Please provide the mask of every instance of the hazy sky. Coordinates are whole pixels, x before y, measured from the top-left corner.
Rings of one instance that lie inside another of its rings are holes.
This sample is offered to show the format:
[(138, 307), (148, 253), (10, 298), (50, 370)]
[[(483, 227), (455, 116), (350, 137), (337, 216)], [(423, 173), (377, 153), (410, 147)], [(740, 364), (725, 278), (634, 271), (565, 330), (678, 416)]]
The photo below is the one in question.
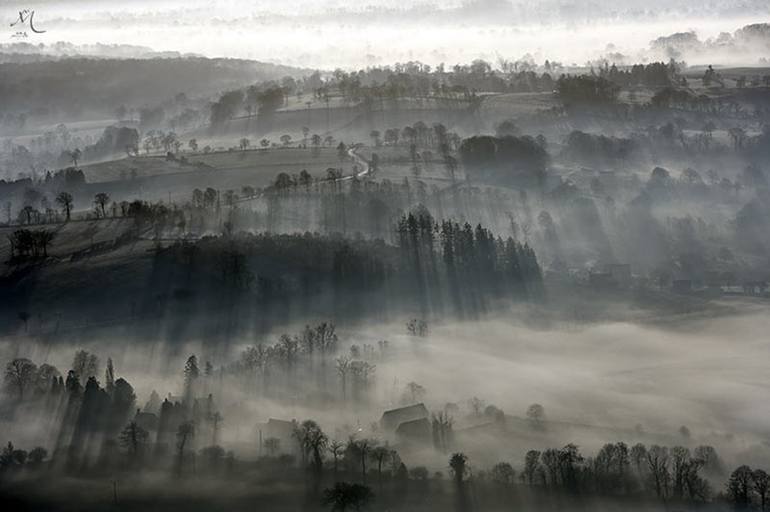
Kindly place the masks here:
[[(568, 64), (582, 64), (611, 50), (636, 57), (655, 37), (693, 29), (703, 39), (735, 30), (748, 23), (770, 20), (770, 2), (759, 0), (698, 1), (684, 0), (651, 0), (646, 2), (612, 1), (547, 0), (536, 2), (497, 0), (427, 2), (422, 0), (310, 1), (254, 0), (246, 1), (162, 0), (153, 2), (142, 0), (116, 2), (84, 0), (76, 1), (0, 0), (1, 13), (5, 21), (0, 43), (26, 42), (51, 44), (61, 41), (77, 44), (129, 44), (149, 47), (155, 50), (188, 52), (211, 56), (240, 57), (312, 67), (353, 67), (418, 59), (429, 64), (467, 62), (477, 57), (495, 61), (499, 57), (516, 59), (530, 52), (537, 60), (548, 58)], [(17, 27), (10, 27), (21, 9), (34, 9), (36, 26), (45, 34), (28, 33), (28, 38), (12, 38)]]

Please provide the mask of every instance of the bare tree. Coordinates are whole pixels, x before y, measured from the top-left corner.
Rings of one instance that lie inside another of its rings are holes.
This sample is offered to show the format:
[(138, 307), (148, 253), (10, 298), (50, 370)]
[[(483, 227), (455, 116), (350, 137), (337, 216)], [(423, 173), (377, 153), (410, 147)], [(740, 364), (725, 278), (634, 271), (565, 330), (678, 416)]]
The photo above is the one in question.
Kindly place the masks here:
[(730, 497), (738, 509), (747, 509), (751, 502), (752, 481), (753, 473), (750, 467), (743, 465), (735, 469), (730, 476), (727, 484), (727, 488), (730, 494)]
[(110, 197), (107, 193), (101, 192), (95, 195), (94, 200), (95, 204), (101, 212), (101, 216), (106, 219), (106, 205), (110, 202)]
[(655, 491), (658, 498), (666, 499), (668, 492), (668, 488), (670, 480), (669, 465), (669, 454), (667, 448), (656, 445), (652, 445), (647, 452), (647, 462), (648, 468), (655, 486)]
[(515, 471), (509, 462), (501, 462), (492, 467), (490, 474), (492, 481), (501, 486), (508, 487), (514, 483), (515, 475)]
[(682, 498), (684, 491), (686, 474), (689, 470), (690, 451), (686, 448), (681, 446), (676, 446), (671, 448), (670, 453), (672, 464), (673, 476), (673, 486), (672, 490), (674, 498)]
[(386, 444), (383, 446), (377, 446), (373, 448), (371, 452), (371, 456), (377, 464), (378, 476), (378, 480), (380, 487), (382, 484), (382, 469), (383, 465), (387, 462), (391, 455), (391, 451)]
[(53, 231), (49, 230), (42, 229), (34, 232), (34, 241), (38, 249), (42, 249), (43, 256), (47, 258), (47, 250), (48, 248), (56, 237), (57, 233)]
[(303, 464), (307, 462), (307, 457), (312, 454), (313, 460), (313, 467), (316, 472), (320, 474), (323, 468), (323, 455), (328, 443), (328, 438), (317, 423), (312, 420), (307, 420), (295, 427), (293, 434), (299, 445), (302, 456)]
[(477, 417), (481, 416), (483, 410), (485, 406), (485, 402), (479, 398), (475, 396), (468, 400), (468, 404), (474, 415)]
[(340, 458), (344, 452), (345, 444), (337, 440), (332, 440), (328, 445), (327, 449), (331, 454), (333, 458), (333, 466), (335, 478), (338, 473), (338, 463)]
[(335, 348), (338, 341), (338, 337), (335, 326), (333, 323), (322, 322), (315, 327), (315, 341), (321, 353), (324, 354), (332, 352)]
[(77, 167), (79, 161), (82, 155), (82, 151), (78, 148), (75, 149), (67, 153), (69, 157), (72, 161), (74, 167)]
[(355, 396), (360, 398), (360, 392), (368, 389), (371, 380), (375, 374), (377, 366), (367, 361), (355, 360), (350, 363), (350, 372), (354, 380), (354, 386)]
[(343, 401), (346, 397), (347, 381), (347, 377), (350, 370), (351, 359), (346, 356), (339, 356), (335, 361), (335, 367), (337, 374), (340, 376), (342, 389)]
[(364, 438), (358, 439), (351, 438), (348, 443), (347, 450), (358, 455), (361, 466), (362, 476), (362, 480), (365, 484), (367, 472), (366, 462), (370, 455), (371, 450), (377, 445), (376, 440), (368, 439)]
[(410, 319), (406, 325), (407, 331), (410, 336), (425, 337), (428, 335), (429, 331), (428, 325), (426, 321), (419, 319)]
[(533, 485), (535, 475), (540, 465), (540, 457), (541, 453), (536, 450), (530, 450), (525, 454), (524, 474), (529, 485)]
[(36, 390), (44, 393), (49, 391), (56, 380), (57, 382), (61, 374), (55, 366), (46, 363), (42, 363), (37, 369), (35, 383)]
[(535, 403), (530, 405), (527, 409), (526, 414), (531, 426), (536, 429), (542, 430), (544, 427), (545, 414), (545, 410), (543, 406), (539, 404)]
[(632, 447), (630, 451), (630, 457), (637, 471), (637, 475), (640, 480), (643, 480), (645, 472), (645, 467), (647, 455), (647, 449), (642, 443), (638, 443)]
[(220, 426), (224, 419), (220, 412), (216, 411), (216, 412), (212, 413), (210, 419), (212, 426), (212, 446), (217, 446), (218, 436)]
[(73, 198), (71, 194), (63, 191), (58, 194), (56, 198), (56, 202), (61, 205), (65, 212), (66, 220), (69, 221), (73, 207)]
[(752, 487), (754, 491), (760, 499), (760, 507), (761, 511), (765, 511), (768, 494), (770, 490), (770, 475), (762, 469), (757, 469), (752, 472)]
[(30, 360), (26, 358), (17, 358), (7, 363), (4, 380), (7, 388), (15, 390), (17, 392), (19, 400), (23, 400), (25, 391), (35, 381), (37, 370), (37, 366)]
[(179, 425), (176, 436), (177, 436), (177, 456), (178, 472), (181, 476), (183, 465), (185, 450), (191, 438), (193, 438), (195, 434), (195, 427), (193, 421), (186, 421)]

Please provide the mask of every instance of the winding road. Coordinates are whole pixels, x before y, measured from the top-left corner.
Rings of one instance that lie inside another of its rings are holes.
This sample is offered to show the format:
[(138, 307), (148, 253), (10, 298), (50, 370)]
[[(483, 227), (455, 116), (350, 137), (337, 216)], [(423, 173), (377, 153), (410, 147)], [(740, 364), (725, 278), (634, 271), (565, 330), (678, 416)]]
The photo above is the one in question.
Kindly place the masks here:
[(373, 171), (369, 162), (354, 151), (358, 148), (356, 147), (352, 147), (347, 150), (348, 154), (351, 158), (362, 170), (355, 174), (334, 179), (336, 181), (346, 181), (363, 178), (371, 175)]

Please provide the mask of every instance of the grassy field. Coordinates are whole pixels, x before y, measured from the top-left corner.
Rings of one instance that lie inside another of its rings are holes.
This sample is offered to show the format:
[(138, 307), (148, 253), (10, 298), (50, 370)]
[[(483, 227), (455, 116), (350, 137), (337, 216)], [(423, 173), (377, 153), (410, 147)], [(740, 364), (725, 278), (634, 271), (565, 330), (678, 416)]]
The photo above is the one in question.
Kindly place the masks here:
[(481, 108), (481, 115), (483, 119), (492, 118), (498, 118), (515, 117), (533, 114), (541, 110), (547, 110), (560, 104), (554, 93), (550, 92), (543, 93), (511, 93), (495, 95), (487, 97), (483, 102)]
[[(451, 185), (452, 181), (440, 156), (433, 151), (432, 157), (427, 161), (421, 158), (418, 164), (419, 172), (415, 172), (409, 154), (409, 148), (404, 145), (384, 146), (379, 147), (365, 146), (358, 150), (359, 154), (368, 160), (371, 160), (371, 154), (376, 153), (380, 159), (379, 169), (372, 177), (377, 181), (387, 179), (395, 183), (401, 183), (405, 177), (411, 180), (417, 179), (425, 182), (430, 185), (442, 187)], [(459, 166), (455, 174), (456, 178), (460, 181), (464, 179), (462, 171)]]
[(176, 200), (189, 198), (192, 190), (196, 188), (203, 189), (210, 187), (220, 190), (232, 190), (239, 192), (243, 186), (264, 187), (270, 185), (281, 172), (297, 176), (304, 168), (315, 178), (324, 178), (329, 167), (342, 167), (346, 175), (352, 172), (352, 162), (347, 158), (341, 162), (334, 148), (322, 148), (316, 157), (310, 149), (288, 148), (275, 148), (266, 150), (229, 151), (207, 153), (183, 153), (179, 155), (188, 158), (189, 165), (184, 165), (177, 161), (167, 161), (164, 156), (140, 156), (86, 165), (82, 167), (92, 192), (106, 192), (115, 200), (130, 200), (136, 198), (153, 201), (171, 198)]
[[(120, 200), (140, 197), (146, 200), (187, 199), (193, 189), (211, 187), (216, 189), (240, 191), (243, 186), (262, 187), (269, 186), (280, 172), (297, 176), (304, 168), (315, 178), (325, 178), (328, 167), (342, 168), (345, 175), (353, 174), (353, 162), (348, 158), (341, 162), (335, 148), (322, 148), (316, 157), (311, 149), (287, 148), (256, 149), (244, 151), (228, 151), (207, 153), (182, 153), (191, 165), (184, 165), (176, 161), (167, 161), (165, 157), (155, 155), (124, 158), (117, 160), (85, 165), (83, 169), (90, 188), (108, 193), (113, 199)], [(419, 175), (413, 171), (407, 148), (403, 146), (391, 147), (384, 146), (377, 148), (365, 146), (358, 151), (368, 161), (373, 153), (379, 154), (381, 163), (379, 170), (373, 178), (377, 180), (387, 179), (399, 183), (405, 178), (418, 179), (441, 186), (452, 183), (439, 156), (435, 155), (427, 162), (421, 161)]]
[[(71, 122), (64, 123), (73, 137), (80, 137), (84, 138), (90, 135), (95, 141), (101, 136), (105, 128), (121, 123), (116, 119), (95, 119), (91, 120)], [(48, 132), (56, 131), (59, 122), (52, 124), (33, 124), (27, 127), (25, 133), (14, 137), (14, 141), (20, 144), (30, 144), (32, 139), (43, 136)]]
[[(56, 233), (56, 237), (48, 252), (50, 257), (56, 259), (67, 259), (74, 253), (87, 249), (93, 245), (111, 241), (127, 232), (133, 223), (132, 219), (111, 218), (98, 221), (73, 221), (62, 224), (45, 225), (45, 229), (53, 229)], [(2, 227), (0, 231), (0, 261), (7, 261), (10, 256), (10, 243), (8, 237), (18, 227)], [(1, 267), (6, 272), (10, 268), (6, 266)]]
[(250, 170), (255, 179), (266, 184), (281, 172), (293, 174), (305, 169), (312, 174), (322, 175), (327, 168), (341, 166), (335, 148), (322, 148), (316, 157), (310, 149), (286, 148), (264, 150), (260, 149), (252, 149), (244, 151), (229, 151), (205, 153), (182, 152), (179, 156), (187, 159), (190, 165), (184, 165), (177, 161), (169, 161), (162, 155), (155, 155), (123, 158), (116, 160), (85, 165), (82, 168), (89, 183), (94, 183), (130, 179), (134, 170), (135, 178), (141, 178), (172, 174), (192, 174), (215, 170), (225, 171), (240, 170)]

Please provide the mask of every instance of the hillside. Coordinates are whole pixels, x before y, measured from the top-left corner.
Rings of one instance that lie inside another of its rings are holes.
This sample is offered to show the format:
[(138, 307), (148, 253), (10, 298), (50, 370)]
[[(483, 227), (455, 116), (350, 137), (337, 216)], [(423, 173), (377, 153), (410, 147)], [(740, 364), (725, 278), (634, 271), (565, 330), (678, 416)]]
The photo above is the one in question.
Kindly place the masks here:
[(0, 110), (1, 114), (16, 114), (26, 112), (31, 121), (50, 122), (63, 118), (73, 120), (95, 114), (112, 114), (117, 106), (122, 104), (135, 106), (152, 105), (172, 98), (183, 91), (188, 97), (206, 96), (228, 88), (242, 87), (259, 81), (279, 79), (285, 76), (297, 77), (306, 73), (301, 69), (247, 60), (233, 59), (211, 59), (199, 57), (142, 59), (98, 59), (77, 57), (26, 63), (0, 63), (0, 96), (3, 100)]

